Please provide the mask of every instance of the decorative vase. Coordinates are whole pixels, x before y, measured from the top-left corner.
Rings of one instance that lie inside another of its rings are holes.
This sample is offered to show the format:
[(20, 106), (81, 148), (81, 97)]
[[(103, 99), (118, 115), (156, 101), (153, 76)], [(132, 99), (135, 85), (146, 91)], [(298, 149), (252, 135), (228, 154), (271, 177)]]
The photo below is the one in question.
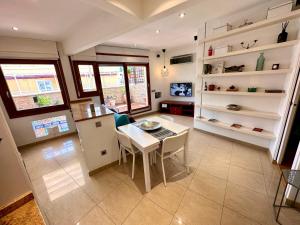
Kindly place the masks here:
[(264, 53), (260, 53), (260, 56), (258, 57), (256, 67), (256, 71), (262, 71), (264, 67), (265, 57), (264, 58)]
[(280, 43), (288, 41), (287, 40), (288, 34), (284, 28), (282, 31), (278, 36), (277, 43)]

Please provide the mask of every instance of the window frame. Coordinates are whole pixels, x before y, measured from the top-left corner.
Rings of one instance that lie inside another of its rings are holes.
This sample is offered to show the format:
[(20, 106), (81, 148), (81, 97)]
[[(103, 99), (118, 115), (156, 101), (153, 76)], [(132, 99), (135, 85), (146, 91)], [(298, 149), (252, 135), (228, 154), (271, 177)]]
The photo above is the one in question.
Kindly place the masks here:
[(12, 96), (2, 70), (0, 66), (0, 86), (1, 84), (0, 93), (5, 107), (10, 119), (23, 117), (28, 116), (43, 114), (51, 112), (61, 111), (69, 109), (69, 97), (60, 60), (59, 59), (55, 60), (51, 60), (29, 59), (0, 59), (0, 64), (49, 64), (54, 66), (59, 86), (63, 100), (64, 104), (44, 107), (21, 110), (17, 110)]
[[(77, 96), (79, 98), (83, 98), (90, 97), (99, 96), (100, 91), (101, 89), (99, 86), (101, 83), (99, 75), (99, 70), (98, 70), (96, 62), (92, 61), (71, 61), (71, 66), (73, 74), (74, 82), (76, 90)], [(84, 91), (82, 84), (79, 68), (79, 65), (89, 65), (93, 66), (95, 83), (96, 83), (96, 91), (88, 91), (90, 92)]]
[[(88, 61), (72, 60), (70, 56), (69, 59), (73, 75), (73, 78), (77, 95), (78, 98), (95, 97), (100, 97), (100, 102), (104, 105), (104, 99), (101, 81), (100, 75), (99, 66), (123, 66), (124, 70), (124, 79), (125, 83), (126, 95), (128, 107), (128, 111), (121, 112), (123, 113), (137, 114), (138, 113), (149, 111), (152, 109), (151, 96), (151, 90), (150, 75), (149, 62), (128, 62), (106, 61)], [(131, 108), (130, 93), (128, 76), (127, 69), (128, 66), (145, 66), (146, 68), (147, 76), (146, 81), (147, 79), (148, 106), (137, 109), (132, 110)], [(96, 85), (97, 91), (89, 92), (83, 92), (83, 88), (81, 82), (78, 65), (93, 65)]]

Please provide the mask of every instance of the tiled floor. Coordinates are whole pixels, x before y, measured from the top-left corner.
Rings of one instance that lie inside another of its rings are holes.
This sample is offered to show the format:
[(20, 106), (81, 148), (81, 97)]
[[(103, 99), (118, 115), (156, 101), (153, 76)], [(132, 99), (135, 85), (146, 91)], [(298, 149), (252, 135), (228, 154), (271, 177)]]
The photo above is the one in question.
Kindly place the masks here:
[[(143, 173), (142, 158), (138, 156), (137, 161), (135, 179), (131, 181), (130, 174), (130, 163), (108, 169), (92, 177), (87, 176), (87, 171), (80, 148), (79, 141), (76, 135), (37, 145), (22, 151), (26, 165), (42, 208), (51, 224), (104, 225), (122, 224), (129, 225), (226, 225), (275, 225), (272, 204), (273, 197), (277, 186), (279, 169), (270, 163), (266, 152), (252, 148), (221, 138), (191, 129), (189, 140), (189, 164), (191, 168), (191, 174), (181, 173), (183, 168), (179, 162), (181, 155), (176, 159), (167, 161), (166, 165), (167, 181), (167, 188), (162, 183), (160, 163), (151, 167), (151, 179), (153, 188), (150, 193), (145, 193)], [(283, 209), (281, 216), (281, 220), (284, 225), (300, 225), (300, 213)], [(192, 127), (193, 122), (192, 118), (173, 116), (176, 122)]]

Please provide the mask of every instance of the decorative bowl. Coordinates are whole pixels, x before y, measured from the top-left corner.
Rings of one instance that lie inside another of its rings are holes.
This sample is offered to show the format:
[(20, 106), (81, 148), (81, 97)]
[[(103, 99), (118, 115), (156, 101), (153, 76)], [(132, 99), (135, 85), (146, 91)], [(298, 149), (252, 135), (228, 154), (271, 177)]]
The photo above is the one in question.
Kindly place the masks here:
[(141, 129), (148, 131), (159, 129), (161, 126), (162, 125), (158, 122), (154, 121), (143, 121), (145, 122), (141, 123), (140, 128), (141, 126)]

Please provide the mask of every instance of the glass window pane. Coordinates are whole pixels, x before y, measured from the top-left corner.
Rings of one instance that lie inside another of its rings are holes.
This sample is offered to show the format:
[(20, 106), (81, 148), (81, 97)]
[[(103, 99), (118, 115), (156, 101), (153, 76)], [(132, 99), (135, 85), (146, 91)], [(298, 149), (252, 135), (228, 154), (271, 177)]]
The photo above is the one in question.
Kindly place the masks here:
[(63, 105), (64, 103), (56, 73), (55, 66), (51, 64), (0, 64), (2, 70), (7, 84), (17, 110), (24, 110), (59, 105)]
[(128, 111), (127, 101), (126, 96), (126, 92), (123, 66), (99, 66), (102, 88), (105, 104), (109, 107), (114, 109), (119, 112), (123, 112)]
[(131, 109), (133, 110), (142, 108), (147, 107), (149, 106), (148, 97), (148, 92), (147, 75), (147, 71), (146, 66), (127, 66), (127, 70), (129, 85), (130, 96), (131, 104)]
[(84, 92), (89, 92), (98, 90), (96, 88), (96, 86), (94, 74), (93, 66), (91, 65), (78, 65), (80, 76), (82, 87)]

